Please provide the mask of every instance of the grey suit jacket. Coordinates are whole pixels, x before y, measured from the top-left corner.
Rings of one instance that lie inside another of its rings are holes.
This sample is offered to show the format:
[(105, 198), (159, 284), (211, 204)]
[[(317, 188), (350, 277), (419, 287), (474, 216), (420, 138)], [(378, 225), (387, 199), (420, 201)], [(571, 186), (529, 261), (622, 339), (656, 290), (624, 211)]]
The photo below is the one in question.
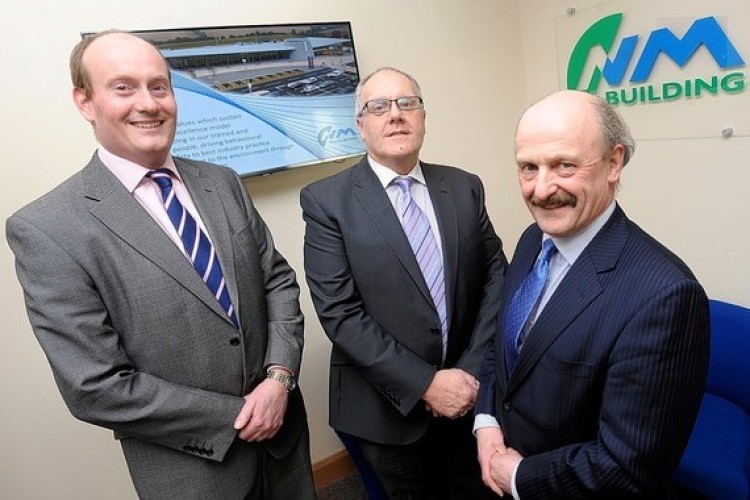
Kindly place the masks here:
[(332, 428), (380, 443), (407, 444), (421, 437), (427, 429), (431, 417), (420, 400), (437, 369), (457, 367), (475, 376), (479, 373), (486, 345), (493, 332), (499, 304), (498, 299), (507, 262), (485, 209), (483, 187), (478, 177), (455, 168), (421, 163), (441, 234), (449, 327), (446, 360), (442, 362), (440, 320), (411, 247), (385, 191), (367, 161), (363, 159), (359, 164), (337, 175), (315, 183), (302, 190), (301, 203), (306, 224), (305, 243), (305, 270), (315, 308), (326, 333), (333, 343), (331, 359), (329, 417)]
[[(298, 303), (299, 291), (294, 272), (275, 249), (271, 236), (236, 174), (227, 168), (175, 158), (175, 163), (212, 238), (242, 329), (237, 331), (185, 256), (95, 154), (88, 165), (54, 190), (15, 213), (6, 223), (7, 238), (16, 258), (16, 265), (32, 327), (48, 358), (64, 400), (76, 418), (112, 429), (121, 442), (138, 494), (144, 498), (241, 498), (249, 492), (259, 456), (259, 445), (238, 440), (232, 424), (244, 402), (243, 397), (265, 378), (265, 366), (274, 362), (299, 372), (304, 321)], [(284, 426), (275, 438), (264, 443), (273, 456), (284, 456), (306, 428), (306, 415), (299, 390), (291, 394)]]

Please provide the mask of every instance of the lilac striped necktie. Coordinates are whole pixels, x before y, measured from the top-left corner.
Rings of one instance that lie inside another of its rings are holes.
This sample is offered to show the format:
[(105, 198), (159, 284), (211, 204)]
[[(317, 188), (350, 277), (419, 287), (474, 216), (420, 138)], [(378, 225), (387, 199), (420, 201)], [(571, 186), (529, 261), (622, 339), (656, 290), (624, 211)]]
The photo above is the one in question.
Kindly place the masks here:
[(410, 186), (414, 180), (410, 177), (397, 177), (391, 182), (400, 188), (400, 219), (406, 235), (411, 246), (430, 292), (434, 304), (437, 310), (441, 325), (441, 332), (442, 354), (444, 361), (447, 347), (447, 318), (443, 264), (436, 241), (429, 222), (425, 214), (411, 197)]
[(170, 169), (163, 168), (152, 171), (147, 174), (160, 188), (165, 208), (170, 219), (182, 241), (185, 249), (196, 270), (227, 314), (234, 325), (238, 327), (237, 317), (231, 302), (220, 264), (214, 249), (206, 234), (201, 230), (193, 216), (187, 211), (177, 197), (173, 187)]

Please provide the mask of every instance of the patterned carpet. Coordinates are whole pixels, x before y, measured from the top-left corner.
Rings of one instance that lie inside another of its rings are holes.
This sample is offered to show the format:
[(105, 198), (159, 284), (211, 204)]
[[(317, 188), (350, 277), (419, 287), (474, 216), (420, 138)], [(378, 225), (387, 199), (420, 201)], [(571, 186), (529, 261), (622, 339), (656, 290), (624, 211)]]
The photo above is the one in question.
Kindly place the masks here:
[(366, 500), (365, 493), (359, 476), (356, 472), (348, 476), (321, 489), (317, 492), (318, 500)]

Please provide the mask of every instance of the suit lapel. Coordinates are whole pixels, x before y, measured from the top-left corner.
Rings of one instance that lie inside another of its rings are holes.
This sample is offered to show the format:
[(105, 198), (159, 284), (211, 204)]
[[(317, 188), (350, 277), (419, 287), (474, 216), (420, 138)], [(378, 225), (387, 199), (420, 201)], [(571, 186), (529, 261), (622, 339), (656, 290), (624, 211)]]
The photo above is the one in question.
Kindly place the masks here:
[(83, 171), (85, 188), (84, 196), (88, 199), (97, 202), (91, 209), (91, 214), (125, 243), (141, 254), (173, 278), (194, 295), (220, 314), (226, 316), (223, 310), (182, 252), (117, 179), (96, 156)]
[(430, 165), (422, 163), (422, 169), (436, 217), (439, 228), (443, 256), (446, 302), (449, 320), (455, 301), (455, 294), (458, 264), (458, 219), (454, 194), (440, 170)]
[[(596, 297), (604, 291), (600, 274), (612, 271), (628, 237), (628, 233), (623, 212), (617, 207), (611, 218), (575, 262), (551, 297), (529, 333), (510, 379), (507, 393), (511, 394), (522, 382), (550, 346)], [(535, 247), (536, 251), (525, 252), (523, 266), (528, 272), (540, 248), (541, 234), (537, 230)], [(521, 277), (511, 289), (515, 291), (520, 284)]]
[[(198, 169), (181, 159), (175, 158), (175, 164), (210, 236), (221, 266), (227, 288), (239, 320), (241, 313), (237, 288), (237, 280), (234, 263), (235, 259), (232, 236), (224, 206), (212, 180), (205, 177), (201, 177)], [(216, 300), (212, 302), (217, 304), (216, 310), (231, 323), (228, 317)]]
[(359, 164), (352, 169), (352, 192), (361, 205), (364, 211), (378, 229), (397, 257), (428, 303), (432, 304), (432, 299), (419, 266), (399, 220), (385, 190), (365, 158)]

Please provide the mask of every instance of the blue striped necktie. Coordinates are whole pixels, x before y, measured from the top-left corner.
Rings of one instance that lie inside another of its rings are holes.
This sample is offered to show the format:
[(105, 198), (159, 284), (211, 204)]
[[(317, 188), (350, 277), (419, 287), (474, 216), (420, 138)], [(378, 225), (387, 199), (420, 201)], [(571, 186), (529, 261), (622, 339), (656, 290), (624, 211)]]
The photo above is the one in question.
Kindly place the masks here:
[(413, 179), (409, 177), (397, 177), (391, 182), (399, 187), (401, 192), (400, 203), (400, 216), (401, 222), (430, 292), (433, 302), (437, 310), (441, 325), (441, 335), (442, 355), (444, 361), (447, 347), (447, 318), (443, 264), (434, 235), (427, 217), (411, 197), (410, 188)]
[(545, 285), (549, 271), (549, 263), (557, 250), (551, 238), (544, 241), (542, 248), (531, 271), (525, 277), (509, 305), (506, 315), (505, 324), (505, 347), (507, 372), (511, 373), (518, 359), (520, 345), (523, 338), (522, 334), (534, 306), (538, 300)]
[(168, 215), (183, 243), (186, 252), (196, 270), (227, 314), (234, 325), (238, 327), (237, 317), (231, 302), (219, 261), (214, 248), (207, 236), (197, 224), (195, 219), (185, 208), (177, 197), (173, 187), (170, 170), (162, 167), (147, 174), (160, 188), (163, 201)]

